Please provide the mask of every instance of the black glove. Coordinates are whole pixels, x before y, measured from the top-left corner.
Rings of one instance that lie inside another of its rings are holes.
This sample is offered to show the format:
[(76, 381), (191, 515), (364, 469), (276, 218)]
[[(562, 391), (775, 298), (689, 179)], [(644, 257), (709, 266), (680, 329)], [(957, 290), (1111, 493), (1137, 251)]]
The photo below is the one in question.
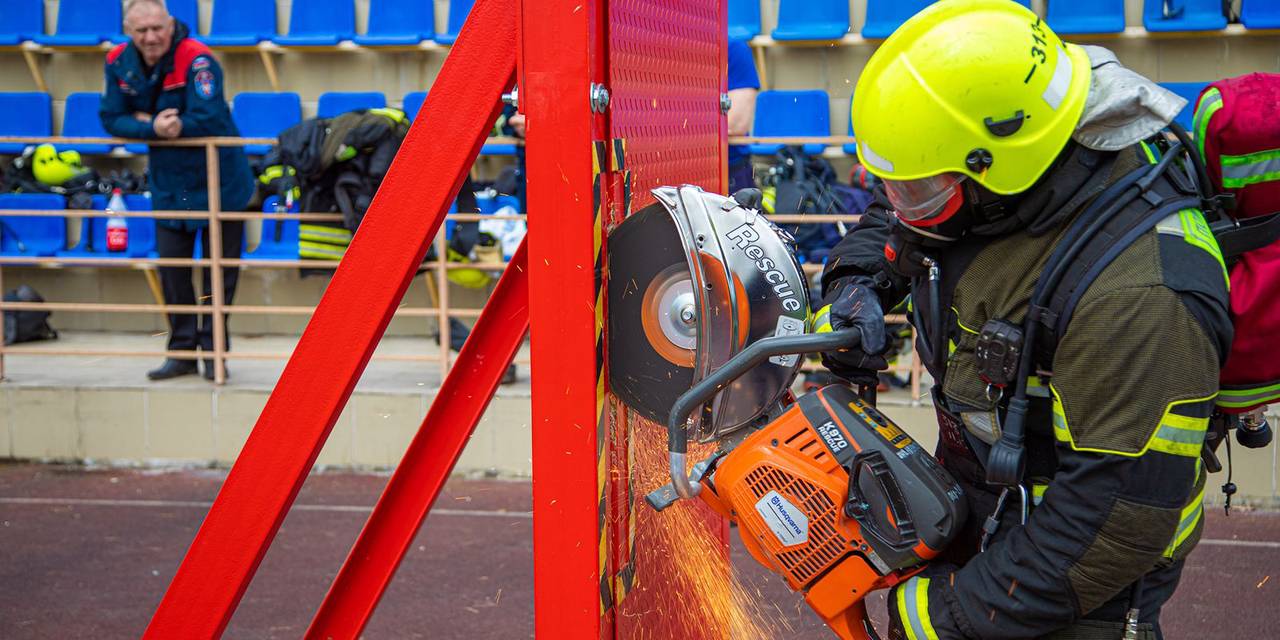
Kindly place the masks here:
[(837, 283), (823, 301), (823, 306), (816, 314), (813, 330), (817, 333), (853, 328), (858, 330), (861, 338), (858, 346), (849, 349), (822, 353), (822, 364), (833, 373), (855, 384), (873, 385), (878, 383), (878, 371), (888, 368), (888, 364), (883, 355), (888, 347), (884, 315), (878, 298), (869, 282), (854, 277)]

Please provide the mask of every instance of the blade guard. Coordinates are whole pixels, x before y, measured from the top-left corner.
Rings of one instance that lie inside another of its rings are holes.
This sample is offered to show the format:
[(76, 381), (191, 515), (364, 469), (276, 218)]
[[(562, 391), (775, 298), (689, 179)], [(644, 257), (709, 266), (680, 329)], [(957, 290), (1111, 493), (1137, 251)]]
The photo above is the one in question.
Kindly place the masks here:
[[(807, 285), (801, 268), (795, 258), (795, 239), (754, 210), (746, 208), (732, 198), (706, 192), (697, 186), (662, 187), (653, 191), (657, 204), (667, 211), (681, 239), (693, 285), (696, 319), (696, 350), (694, 364), (694, 383), (701, 381), (753, 342), (770, 336), (803, 334), (806, 330), (809, 306)], [(710, 405), (709, 420), (702, 411), (693, 416), (692, 428), (698, 441), (716, 440), (743, 427), (767, 411), (785, 393), (800, 369), (800, 358), (794, 354), (781, 354), (743, 374), (705, 401)]]

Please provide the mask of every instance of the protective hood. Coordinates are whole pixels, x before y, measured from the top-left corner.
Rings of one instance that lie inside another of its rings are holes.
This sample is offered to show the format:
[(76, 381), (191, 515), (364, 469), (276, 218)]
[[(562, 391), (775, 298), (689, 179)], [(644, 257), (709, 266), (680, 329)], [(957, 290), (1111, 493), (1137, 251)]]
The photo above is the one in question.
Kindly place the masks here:
[(1083, 115), (1072, 137), (1077, 142), (1091, 149), (1102, 151), (1115, 151), (1126, 148), (1154, 135), (1171, 122), (1186, 104), (1186, 100), (1167, 90), (1141, 75), (1123, 66), (1112, 51), (1098, 46), (1083, 46), (1092, 65), (1093, 72)]

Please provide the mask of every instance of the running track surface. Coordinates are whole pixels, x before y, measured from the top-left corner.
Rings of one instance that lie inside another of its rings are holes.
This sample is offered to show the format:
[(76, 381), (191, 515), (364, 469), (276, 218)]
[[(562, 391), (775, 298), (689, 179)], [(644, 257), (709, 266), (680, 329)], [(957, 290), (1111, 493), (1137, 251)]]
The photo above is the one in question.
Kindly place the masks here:
[[(140, 636), (226, 474), (214, 471), (133, 471), (11, 464), (0, 466), (0, 638), (127, 638)], [(448, 484), (366, 630), (366, 638), (428, 638), (446, 640), (533, 637), (533, 606), (530, 483), (493, 480), (453, 480)], [(386, 475), (325, 473), (308, 479), (227, 631), (226, 638), (300, 638), (386, 480)], [(1162, 616), (1167, 638), (1273, 638), (1280, 627), (1280, 513), (1236, 511), (1228, 518), (1216, 507), (1210, 510), (1204, 541), (1189, 560), (1180, 589)], [(795, 630), (788, 638), (822, 640), (832, 638), (800, 599), (748, 557), (734, 535), (733, 562), (742, 579), (774, 602)], [(883, 612), (883, 605), (875, 601), (870, 610)]]

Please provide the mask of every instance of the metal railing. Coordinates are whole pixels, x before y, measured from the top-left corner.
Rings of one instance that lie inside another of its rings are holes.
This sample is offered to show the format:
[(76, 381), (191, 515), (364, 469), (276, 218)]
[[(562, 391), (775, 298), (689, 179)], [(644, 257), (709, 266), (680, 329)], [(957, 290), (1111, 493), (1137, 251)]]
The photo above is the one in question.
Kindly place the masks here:
[[(45, 356), (145, 357), (163, 356), (178, 359), (207, 359), (213, 362), (215, 384), (225, 384), (227, 359), (264, 360), (288, 359), (290, 353), (228, 352), (225, 342), (226, 314), (287, 315), (311, 315), (316, 306), (273, 306), (228, 304), (223, 293), (223, 267), (335, 269), (340, 261), (297, 259), (249, 259), (222, 256), (222, 222), (227, 221), (276, 220), (342, 222), (341, 214), (221, 211), (219, 147), (276, 144), (273, 138), (210, 137), (147, 142), (152, 146), (204, 148), (207, 159), (208, 211), (120, 211), (111, 216), (208, 221), (208, 256), (203, 258), (110, 257), (72, 256), (61, 257), (0, 256), (0, 292), (3, 288), (4, 265), (59, 267), (70, 266), (123, 266), (147, 268), (179, 266), (210, 268), (211, 291), (204, 292), (210, 304), (187, 305), (68, 302), (0, 302), (0, 312), (29, 310), (83, 313), (144, 313), (212, 315), (213, 351), (184, 350), (72, 349), (0, 345), (0, 379), (4, 378), (5, 353)], [(440, 348), (437, 354), (374, 354), (374, 360), (437, 362), (443, 379), (451, 366), (449, 318), (478, 318), (481, 309), (450, 307), (448, 271), (458, 269), (503, 270), (508, 262), (448, 263), (446, 239), (442, 226), (434, 241), (437, 259), (423, 263), (426, 283), (434, 307), (399, 307), (394, 315), (405, 317), (425, 317), (437, 319)], [(31, 144), (126, 144), (137, 140), (60, 137), (0, 137), (0, 142)], [(730, 143), (793, 144), (821, 143), (837, 145), (853, 140), (846, 137), (734, 137)], [(860, 216), (774, 214), (769, 219), (778, 224), (856, 223)], [(461, 213), (449, 214), (446, 219), (462, 223), (486, 220), (528, 220), (526, 215)], [(7, 210), (0, 211), (5, 216), (54, 217), (74, 216), (79, 210)], [(919, 398), (920, 364), (913, 354), (910, 364), (896, 366), (893, 372), (910, 374), (913, 398)], [(492, 137), (485, 144), (519, 144), (523, 141)], [(809, 277), (821, 270), (821, 265), (806, 264), (803, 271)], [(106, 212), (82, 211), (85, 217), (104, 216)], [(891, 322), (904, 322), (901, 316), (889, 316)], [(527, 365), (527, 358), (516, 361)]]

